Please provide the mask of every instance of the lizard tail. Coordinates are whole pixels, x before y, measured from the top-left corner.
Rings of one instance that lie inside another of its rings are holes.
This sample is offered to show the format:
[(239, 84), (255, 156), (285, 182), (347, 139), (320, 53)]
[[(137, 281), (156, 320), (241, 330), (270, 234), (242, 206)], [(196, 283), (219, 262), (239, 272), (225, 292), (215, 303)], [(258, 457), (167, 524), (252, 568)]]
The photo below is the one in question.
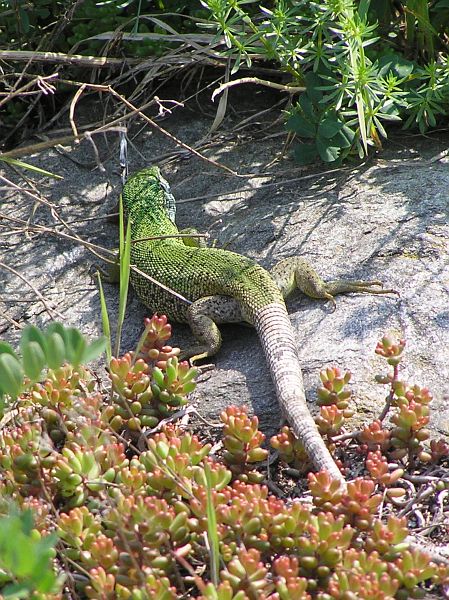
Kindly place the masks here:
[(296, 435), (303, 445), (314, 467), (319, 470), (324, 469), (328, 471), (331, 477), (346, 483), (324, 442), (310, 413), (307, 405), (298, 353), (290, 320), (285, 306), (279, 303), (270, 303), (257, 311), (254, 317), (254, 324), (259, 335), (275, 387), (277, 396), (282, 409)]

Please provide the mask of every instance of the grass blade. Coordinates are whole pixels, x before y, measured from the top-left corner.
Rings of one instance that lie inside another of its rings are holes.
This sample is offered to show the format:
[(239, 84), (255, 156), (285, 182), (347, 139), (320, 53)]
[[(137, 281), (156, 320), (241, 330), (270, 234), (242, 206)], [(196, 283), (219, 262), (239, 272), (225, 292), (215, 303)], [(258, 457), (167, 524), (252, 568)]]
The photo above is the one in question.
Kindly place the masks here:
[(220, 560), (219, 543), (217, 528), (217, 522), (214, 504), (213, 505), (212, 492), (213, 487), (212, 485), (210, 468), (209, 464), (205, 461), (204, 468), (207, 496), (206, 502), (207, 526), (207, 534), (209, 543), (210, 557), (210, 568), (211, 580), (214, 585), (218, 585), (219, 581), (219, 564)]
[(111, 339), (111, 334), (109, 317), (105, 298), (101, 280), (101, 275), (97, 270), (97, 276), (98, 280), (100, 299), (102, 324), (103, 332), (106, 337), (106, 352), (107, 360), (108, 366), (112, 358)]
[(122, 329), (125, 315), (127, 300), (129, 285), (130, 267), (131, 233), (130, 224), (129, 222), (125, 231), (122, 199), (120, 196), (119, 211), (120, 228), (119, 241), (120, 280), (119, 295), (119, 306), (116, 338), (115, 347), (115, 356), (119, 356)]
[(26, 169), (45, 176), (56, 179), (63, 179), (63, 177), (59, 175), (52, 173), (41, 168), (35, 166), (16, 159), (7, 157), (2, 157), (0, 154), (0, 160), (7, 163), (20, 168)]
[(356, 98), (356, 105), (359, 125), (360, 135), (362, 142), (365, 155), (368, 155), (368, 141), (366, 128), (365, 114), (365, 110), (364, 106), (363, 97), (361, 93), (357, 93)]

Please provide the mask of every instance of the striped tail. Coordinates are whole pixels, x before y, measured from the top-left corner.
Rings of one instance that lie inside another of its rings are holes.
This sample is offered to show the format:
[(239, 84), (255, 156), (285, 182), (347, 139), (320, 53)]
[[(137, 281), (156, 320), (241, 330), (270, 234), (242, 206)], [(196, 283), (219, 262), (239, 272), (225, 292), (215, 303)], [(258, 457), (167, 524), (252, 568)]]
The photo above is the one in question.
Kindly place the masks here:
[(272, 378), (274, 383), (278, 400), (297, 437), (302, 443), (309, 457), (315, 468), (327, 470), (332, 478), (345, 482), (343, 477), (328, 450), (309, 411), (306, 400), (300, 364), (292, 326), (285, 306), (279, 303), (270, 303), (257, 311), (254, 317), (254, 323), (263, 347)]

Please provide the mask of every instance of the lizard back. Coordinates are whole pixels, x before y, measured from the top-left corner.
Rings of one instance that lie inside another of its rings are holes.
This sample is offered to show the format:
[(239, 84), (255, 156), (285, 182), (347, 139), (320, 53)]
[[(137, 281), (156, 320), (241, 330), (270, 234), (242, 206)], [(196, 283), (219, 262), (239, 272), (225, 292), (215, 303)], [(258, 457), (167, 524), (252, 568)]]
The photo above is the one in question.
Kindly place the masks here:
[[(249, 323), (253, 323), (254, 316), (260, 308), (272, 303), (284, 303), (281, 293), (270, 274), (251, 259), (226, 250), (186, 246), (180, 238), (170, 238), (147, 241), (147, 237), (174, 235), (179, 232), (175, 224), (175, 202), (168, 185), (157, 167), (151, 167), (137, 173), (128, 179), (122, 193), (124, 212), (131, 228), (131, 238), (134, 242), (131, 249), (131, 263), (161, 283), (179, 293), (192, 302), (205, 296), (220, 295), (231, 296), (239, 300), (244, 314)], [(139, 274), (132, 271), (131, 282), (139, 298), (154, 311), (163, 312), (170, 319), (185, 323), (188, 305)]]

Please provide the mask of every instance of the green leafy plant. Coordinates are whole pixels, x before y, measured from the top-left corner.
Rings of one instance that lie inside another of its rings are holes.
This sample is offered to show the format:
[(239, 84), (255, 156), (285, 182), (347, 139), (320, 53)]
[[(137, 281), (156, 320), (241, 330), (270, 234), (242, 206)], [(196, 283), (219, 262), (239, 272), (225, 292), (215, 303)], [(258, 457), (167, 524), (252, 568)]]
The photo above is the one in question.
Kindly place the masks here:
[(25, 390), (26, 386), (39, 380), (44, 370), (57, 369), (66, 361), (71, 363), (74, 367), (92, 360), (98, 356), (104, 349), (106, 341), (103, 337), (89, 344), (85, 338), (76, 328), (66, 328), (61, 323), (53, 322), (43, 332), (34, 326), (30, 325), (23, 330), (20, 343), (21, 355), (17, 354), (7, 342), (0, 342), (0, 401), (4, 404), (4, 397), (8, 396), (11, 401)]
[[(441, 39), (430, 21), (447, 8), (444, 3), (436, 4), (433, 13), (428, 11), (428, 3), (416, 0), (394, 4), (364, 0), (357, 3), (351, 0), (333, 0), (328, 2), (280, 1), (270, 8), (251, 2), (229, 2), (225, 0), (203, 0), (219, 34), (223, 35), (227, 49), (222, 52), (230, 58), (235, 73), (244, 60), (249, 67), (254, 57), (274, 60), (291, 80), (285, 88), (304, 85), (305, 89), (287, 114), (286, 128), (305, 142), (295, 146), (295, 157), (302, 164), (312, 163), (319, 157), (325, 162), (339, 162), (355, 152), (361, 157), (367, 155), (370, 146), (381, 148), (381, 138), (387, 137), (385, 123), (403, 121), (405, 129), (416, 124), (422, 132), (436, 125), (438, 118), (447, 114), (449, 103), (449, 69), (446, 52), (439, 57), (436, 48), (446, 43), (447, 21)], [(416, 47), (420, 56), (414, 60), (409, 60)]]
[(15, 600), (20, 598), (45, 597), (49, 594), (56, 593), (61, 589), (63, 578), (56, 575), (51, 563), (55, 555), (55, 545), (57, 541), (57, 536), (53, 534), (43, 536), (34, 526), (32, 511), (28, 510), (21, 512), (11, 504), (9, 514), (0, 517), (0, 587), (2, 591), (2, 597), (6, 600)]

